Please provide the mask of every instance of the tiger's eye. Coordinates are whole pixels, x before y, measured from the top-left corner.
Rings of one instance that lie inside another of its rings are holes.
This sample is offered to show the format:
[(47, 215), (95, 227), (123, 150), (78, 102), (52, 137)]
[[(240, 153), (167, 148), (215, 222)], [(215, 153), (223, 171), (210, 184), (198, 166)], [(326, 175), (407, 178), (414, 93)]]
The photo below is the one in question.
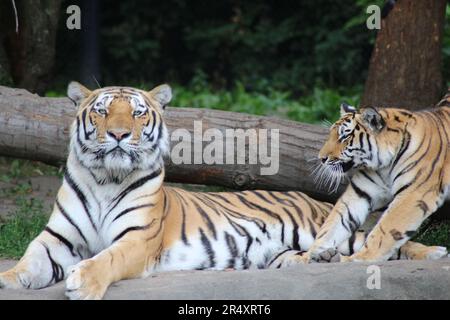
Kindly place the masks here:
[(137, 117), (142, 115), (143, 113), (143, 111), (137, 110), (136, 109), (133, 113), (133, 116)]

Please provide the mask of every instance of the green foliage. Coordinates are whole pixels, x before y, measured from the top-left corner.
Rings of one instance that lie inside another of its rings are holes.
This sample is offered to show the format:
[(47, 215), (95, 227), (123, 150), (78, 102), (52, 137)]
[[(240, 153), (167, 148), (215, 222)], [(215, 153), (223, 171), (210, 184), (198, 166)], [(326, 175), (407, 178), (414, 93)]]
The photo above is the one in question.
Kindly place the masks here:
[(419, 235), (413, 240), (428, 245), (432, 245), (445, 246), (450, 250), (450, 221), (444, 221), (435, 222), (428, 225), (425, 222), (423, 226), (419, 231)]
[(66, 93), (62, 91), (52, 90), (50, 90), (45, 93), (45, 97), (53, 97), (51, 98), (58, 97), (62, 97), (66, 95)]
[(34, 199), (27, 199), (19, 196), (16, 200), (17, 209), (13, 213), (12, 217), (0, 222), (0, 257), (5, 258), (19, 258), (22, 256), (30, 242), (43, 230), (48, 220), (48, 216), (43, 213), (42, 202)]
[(314, 89), (312, 94), (304, 97), (299, 100), (299, 105), (291, 107), (287, 114), (290, 119), (303, 122), (314, 123), (318, 123), (327, 120), (334, 123), (339, 117), (340, 113), (340, 109), (339, 107), (342, 102), (346, 102), (351, 105), (358, 106), (360, 98), (360, 95), (362, 91), (360, 87), (356, 87), (351, 89), (341, 90), (326, 89), (314, 88)]
[(261, 115), (280, 117), (302, 122), (315, 123), (319, 123), (325, 120), (334, 121), (338, 119), (339, 115), (339, 105), (344, 101), (357, 106), (358, 104), (362, 90), (360, 86), (349, 89), (323, 89), (319, 87), (314, 88), (312, 93), (299, 98), (294, 98), (292, 93), (267, 87), (265, 92), (258, 92), (246, 90), (242, 83), (237, 83), (231, 90), (215, 90), (208, 85), (202, 74), (196, 76), (189, 87), (174, 86), (174, 101), (170, 104), (179, 107), (184, 107), (207, 108)]

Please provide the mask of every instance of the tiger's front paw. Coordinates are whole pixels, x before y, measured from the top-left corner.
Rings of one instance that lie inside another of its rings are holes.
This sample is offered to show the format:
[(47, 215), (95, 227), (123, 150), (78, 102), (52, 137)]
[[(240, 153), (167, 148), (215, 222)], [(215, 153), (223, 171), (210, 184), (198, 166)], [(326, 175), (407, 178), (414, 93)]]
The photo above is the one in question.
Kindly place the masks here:
[(5, 289), (38, 289), (44, 287), (43, 280), (39, 277), (33, 277), (30, 272), (16, 272), (15, 270), (11, 270), (1, 273), (0, 274), (0, 289), (4, 288)]
[(384, 261), (387, 259), (383, 259), (375, 257), (370, 257), (370, 256), (358, 253), (355, 253), (355, 254), (348, 256), (341, 256), (339, 261), (342, 262), (370, 262), (374, 263)]
[(23, 288), (23, 287), (18, 278), (15, 272), (9, 271), (1, 273), (0, 274), (0, 289), (18, 289)]
[(436, 246), (430, 246), (432, 247), (427, 247), (423, 255), (425, 257), (422, 259), (431, 260), (437, 260), (442, 258), (446, 258), (448, 255), (448, 251), (446, 247)]
[(66, 281), (66, 290), (65, 295), (72, 300), (101, 300), (109, 286), (103, 281), (101, 276), (96, 269), (95, 262), (91, 260), (85, 260), (69, 268), (68, 273), (68, 277)]
[(353, 262), (353, 257), (351, 256), (341, 256), (340, 258), (340, 262)]
[(309, 255), (310, 262), (321, 263), (323, 263), (338, 262), (340, 258), (340, 255), (338, 251), (334, 248), (330, 248), (319, 252), (310, 252)]
[(289, 250), (281, 254), (278, 254), (275, 259), (271, 261), (268, 265), (268, 268), (282, 268), (300, 264), (306, 264), (307, 262), (304, 256), (307, 253), (295, 250)]

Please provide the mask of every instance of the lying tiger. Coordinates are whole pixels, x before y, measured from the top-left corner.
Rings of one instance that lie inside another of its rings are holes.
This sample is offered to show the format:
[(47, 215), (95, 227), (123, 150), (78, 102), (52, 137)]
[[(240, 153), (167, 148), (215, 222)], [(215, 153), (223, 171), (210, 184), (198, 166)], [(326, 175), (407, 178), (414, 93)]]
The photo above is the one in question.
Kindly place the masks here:
[[(307, 262), (319, 258), (324, 251), (335, 252), (334, 248), (352, 237), (353, 233), (366, 219), (369, 213), (378, 210), (384, 211), (383, 215), (369, 235), (362, 249), (350, 256), (341, 258), (341, 261), (381, 261), (389, 258), (415, 234), (422, 222), (440, 207), (446, 199), (450, 199), (450, 91), (434, 110), (412, 112), (401, 109), (384, 109), (364, 108), (358, 112), (352, 107), (344, 104), (341, 111), (342, 117), (331, 127), (329, 137), (319, 155), (325, 167), (332, 172), (346, 172), (353, 170), (354, 174), (345, 192), (338, 201), (324, 224), (321, 228), (313, 245), (303, 257)], [(437, 257), (447, 255), (447, 249), (442, 247), (434, 253)]]
[[(24, 256), (13, 269), (0, 274), (0, 286), (8, 288), (44, 288), (66, 278), (66, 295), (72, 299), (101, 299), (110, 284), (122, 279), (144, 277), (156, 271), (203, 269), (232, 269), (282, 267), (299, 262), (303, 251), (307, 250), (313, 242), (317, 231), (331, 210), (332, 205), (314, 200), (299, 192), (282, 192), (254, 191), (227, 193), (195, 193), (163, 186), (164, 174), (163, 157), (168, 151), (168, 133), (161, 114), (172, 97), (170, 86), (162, 85), (148, 92), (127, 87), (108, 87), (92, 91), (73, 81), (68, 88), (68, 95), (77, 104), (79, 109), (73, 125), (66, 172), (49, 221), (45, 229), (29, 246)], [(399, 253), (402, 258), (428, 259), (434, 257), (438, 247), (428, 247), (411, 242)], [(340, 253), (349, 254), (362, 248), (365, 237), (362, 231), (338, 247)], [(331, 258), (324, 254), (324, 260)]]

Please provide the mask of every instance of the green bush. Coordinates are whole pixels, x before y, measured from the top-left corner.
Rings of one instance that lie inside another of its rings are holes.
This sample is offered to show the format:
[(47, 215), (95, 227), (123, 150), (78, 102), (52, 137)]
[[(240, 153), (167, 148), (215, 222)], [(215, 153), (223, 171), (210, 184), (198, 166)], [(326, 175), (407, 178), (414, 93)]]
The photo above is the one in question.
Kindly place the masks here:
[(237, 83), (231, 90), (215, 90), (210, 87), (201, 75), (194, 78), (189, 87), (174, 86), (174, 101), (170, 104), (179, 107), (184, 107), (207, 108), (261, 115), (274, 116), (302, 122), (317, 123), (327, 120), (332, 122), (338, 119), (339, 115), (339, 104), (344, 101), (354, 105), (358, 104), (363, 87), (358, 87), (342, 89), (323, 89), (319, 87), (314, 88), (311, 93), (303, 97), (295, 98), (291, 92), (281, 91), (269, 87), (263, 92), (247, 91), (241, 83)]

